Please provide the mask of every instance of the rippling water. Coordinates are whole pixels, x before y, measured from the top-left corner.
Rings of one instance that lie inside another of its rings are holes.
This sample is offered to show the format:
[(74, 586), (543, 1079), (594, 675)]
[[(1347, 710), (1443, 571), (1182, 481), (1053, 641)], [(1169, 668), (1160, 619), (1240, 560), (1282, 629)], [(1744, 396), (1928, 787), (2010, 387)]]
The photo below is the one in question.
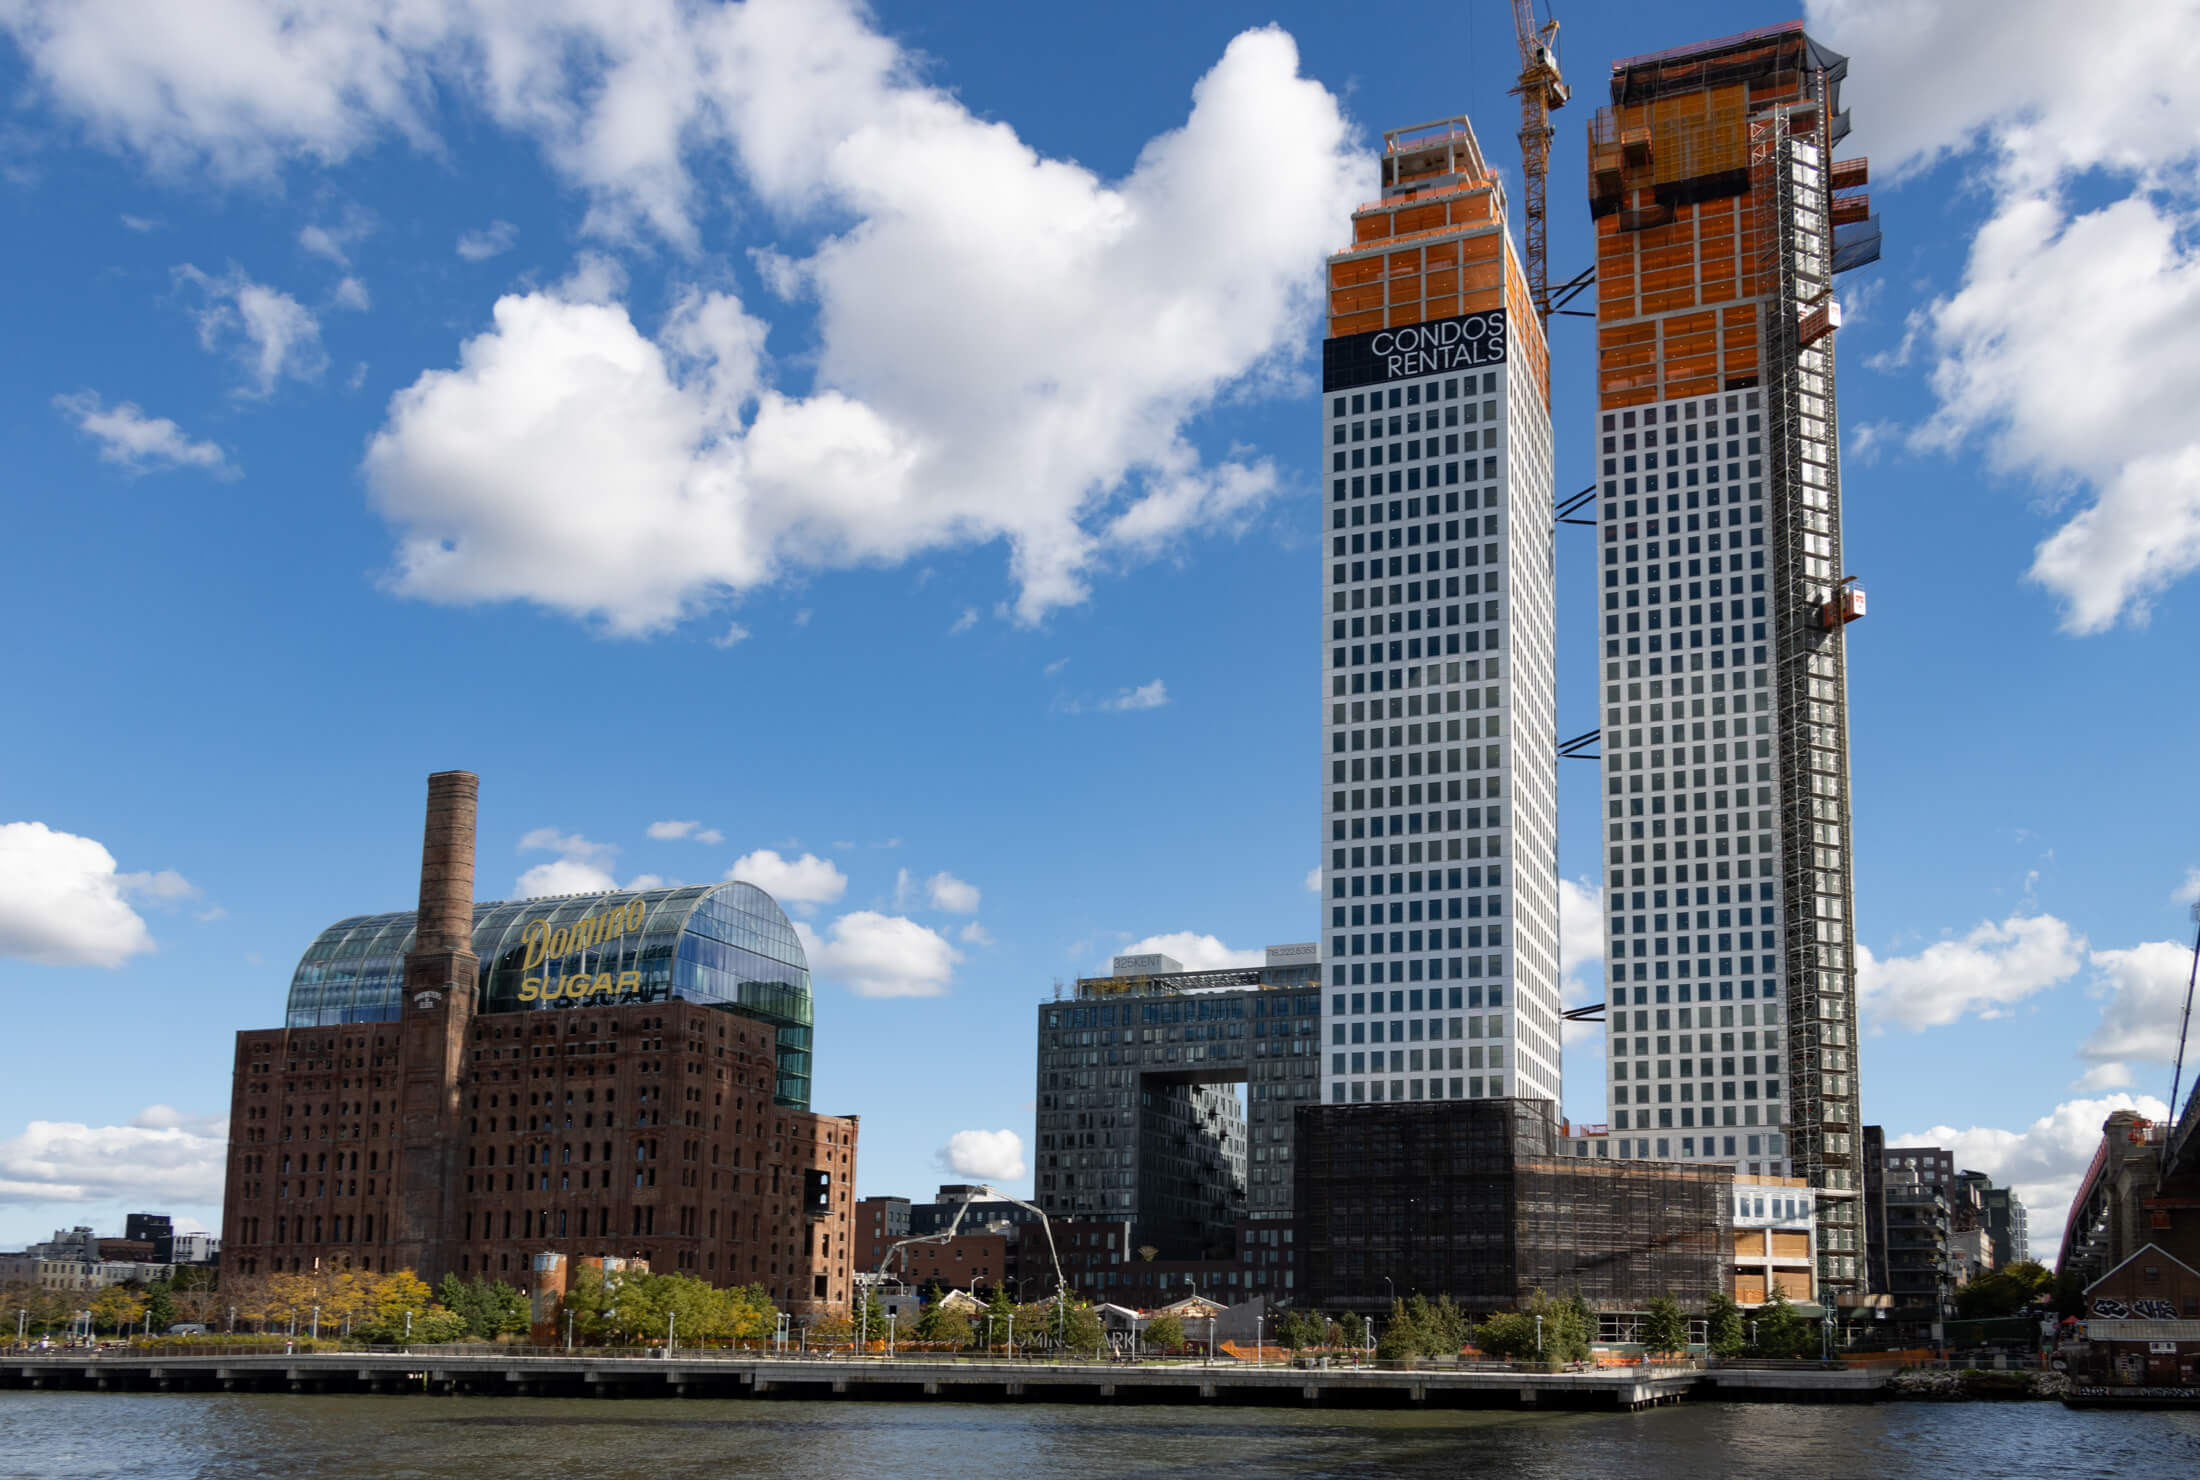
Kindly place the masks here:
[(1727, 1475), (1793, 1480), (1880, 1480), (1884, 1477), (2116, 1476), (2121, 1480), (2191, 1480), (2200, 1475), (2200, 1413), (2073, 1412), (2042, 1403), (1835, 1406), (1692, 1404), (1629, 1415), (1542, 1415), (806, 1402), (143, 1395), (0, 1392), (0, 1475), (59, 1480), (153, 1477), (163, 1480), (474, 1480), (505, 1475), (672, 1480), (699, 1477), (903, 1476), (1191, 1477), (1214, 1480), (1220, 1470), (1248, 1476), (1327, 1477), (1519, 1476), (1534, 1480), (1720, 1480)]

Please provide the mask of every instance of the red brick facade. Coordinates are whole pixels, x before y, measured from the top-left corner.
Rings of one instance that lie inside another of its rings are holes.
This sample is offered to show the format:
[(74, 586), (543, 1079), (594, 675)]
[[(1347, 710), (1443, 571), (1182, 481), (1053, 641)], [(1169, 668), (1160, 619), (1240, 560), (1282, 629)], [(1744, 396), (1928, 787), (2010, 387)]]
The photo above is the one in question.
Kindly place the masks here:
[[(225, 1264), (248, 1275), (311, 1268), (319, 1261), (380, 1271), (410, 1266), (431, 1282), (449, 1271), (525, 1285), (533, 1253), (645, 1258), (656, 1271), (687, 1273), (719, 1285), (756, 1283), (789, 1308), (847, 1303), (852, 1283), (857, 1121), (774, 1106), (773, 1034), (767, 1024), (700, 1005), (672, 1002), (474, 1016), (466, 1024), (450, 1124), (436, 1095), (414, 1113), (432, 1118), (424, 1138), (400, 1108), (408, 1037), (393, 1023), (239, 1033), (223, 1230)], [(447, 1212), (405, 1225), (405, 1164), (425, 1142), (452, 1172)], [(805, 1207), (806, 1173), (824, 1173), (822, 1209)]]

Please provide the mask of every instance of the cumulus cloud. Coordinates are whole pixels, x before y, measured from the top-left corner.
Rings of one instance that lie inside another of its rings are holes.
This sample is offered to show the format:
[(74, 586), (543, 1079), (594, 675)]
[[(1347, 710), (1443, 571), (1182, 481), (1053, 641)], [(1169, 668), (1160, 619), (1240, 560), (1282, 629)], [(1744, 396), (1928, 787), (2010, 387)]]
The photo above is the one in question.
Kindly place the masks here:
[(2172, 894), (2173, 903), (2190, 904), (2200, 903), (2200, 867), (2189, 868), (2183, 883)]
[(1986, 1172), (1998, 1185), (2013, 1187), (2028, 1208), (2034, 1257), (2052, 1266), (2059, 1248), (2063, 1219), (2085, 1170), (2100, 1142), (2101, 1128), (2108, 1115), (2117, 1109), (2132, 1109), (2149, 1118), (2165, 1118), (2166, 1106), (2156, 1097), (2116, 1094), (2064, 1102), (2020, 1131), (1973, 1125), (1965, 1130), (1942, 1124), (1891, 1139), (1889, 1145), (1934, 1145), (1952, 1149), (1958, 1167)]
[(954, 967), (963, 957), (944, 937), (911, 919), (864, 910), (841, 916), (821, 936), (802, 921), (796, 924), (813, 976), (867, 998), (932, 997), (947, 992)]
[(967, 944), (984, 947), (993, 945), (995, 941), (988, 931), (978, 922), (973, 920), (963, 925), (958, 932), (958, 939)]
[(780, 261), (769, 281), (816, 309), (808, 394), (775, 389), (757, 325), (734, 298), (712, 294), (645, 332), (618, 305), (548, 289), (506, 298), (453, 370), (429, 372), (396, 400), (366, 467), (373, 497), (397, 532), (396, 588), (438, 602), (529, 600), (627, 632), (647, 631), (786, 573), (898, 562), (934, 549), (1004, 542), (1022, 622), (1085, 599), (1095, 572), (1170, 548), (1186, 530), (1238, 527), (1280, 484), (1268, 459), (1203, 457), (1185, 427), (1222, 396), (1273, 391), (1322, 306), (1317, 267), (1340, 222), (1375, 183), (1334, 96), (1299, 73), (1295, 43), (1273, 27), (1240, 34), (1197, 85), (1181, 125), (1152, 137), (1118, 179), (1036, 151), (1005, 124), (976, 117), (850, 0), (423, 6), (392, 0), (305, 8), (239, 0), (207, 15), (106, 0), (0, 5), (38, 93), (101, 140), (172, 174), (276, 181), (296, 161), (329, 166), (394, 139), (431, 152), (446, 97), (533, 142), (556, 173), (590, 202), (584, 231), (614, 243), (652, 235), (685, 256), (701, 254), (696, 169), (733, 170), (766, 210), (828, 231), (805, 257)]
[(1264, 949), (1231, 949), (1214, 935), (1181, 931), (1149, 936), (1122, 947), (1114, 955), (1164, 954), (1181, 963), (1186, 970), (1199, 971), (1238, 968), (1263, 965), (1265, 961)]
[(1937, 942), (1914, 955), (1880, 958), (1860, 943), (1858, 947), (1858, 987), (1860, 1006), (1877, 1018), (1892, 1020), (1914, 1031), (1946, 1024), (1972, 1013), (1986, 1019), (2005, 1015), (2011, 1006), (2074, 976), (2082, 965), (2086, 942), (2057, 917), (2013, 915), (2001, 923), (1982, 922), (1962, 938)]
[(462, 234), (457, 240), (456, 249), (459, 256), (469, 262), (485, 261), (509, 250), (516, 244), (518, 232), (512, 223), (499, 219), (483, 229)]
[(132, 956), (153, 951), (156, 945), (144, 920), (131, 905), (133, 898), (168, 904), (196, 896), (199, 890), (174, 870), (121, 874), (110, 851), (93, 839), (51, 829), (46, 824), (32, 821), (0, 824), (0, 955), (51, 965), (118, 966)]
[(974, 628), (979, 619), (977, 610), (973, 607), (965, 607), (949, 630), (951, 635), (963, 633)]
[(202, 348), (234, 358), (248, 376), (248, 384), (237, 388), (236, 395), (260, 400), (271, 396), (282, 378), (315, 380), (327, 369), (317, 318), (291, 295), (255, 281), (234, 265), (218, 278), (186, 263), (173, 271), (178, 287), (196, 290), (202, 301), (194, 315)]
[[(2200, 440), (2184, 411), (2200, 394), (2200, 366), (2180, 350), (2200, 324), (2200, 207), (2192, 167), (2200, 139), (2200, 20), (2188, 6), (2145, 6), (2116, 26), (2055, 0), (1810, 0), (1813, 31), (1854, 58), (1844, 97), (1859, 123), (1855, 144), (1889, 180), (1975, 150), (1994, 211), (1972, 242), (1962, 285), (1915, 315), (1898, 364), (1912, 347), (1930, 348), (1937, 409), (1911, 439), (1926, 448), (1981, 443), (1995, 463), (2076, 507), (2036, 551), (2028, 576), (2062, 600), (2065, 630), (2087, 634), (2146, 619), (2152, 598), (2200, 565)], [(2082, 334), (2057, 333), (2054, 324), (2083, 324)]]
[(126, 1201), (155, 1207), (174, 1202), (205, 1204), (220, 1202), (227, 1150), (227, 1120), (221, 1116), (188, 1116), (162, 1104), (149, 1107), (126, 1125), (95, 1126), (71, 1122), (31, 1121), (21, 1134), (0, 1141), (0, 1204)]
[[(543, 851), (558, 854), (556, 859), (529, 867), (515, 883), (516, 898), (531, 898), (565, 894), (609, 892), (620, 888), (609, 867), (620, 851), (616, 845), (592, 841), (579, 834), (566, 834), (545, 826), (526, 833), (518, 844), (519, 852)], [(629, 888), (654, 887), (654, 875), (630, 883)]]
[(1318, 865), (1308, 871), (1303, 881), (1306, 891), (1318, 895), (1321, 891), (1322, 868)]
[(662, 841), (689, 840), (708, 845), (715, 845), (723, 841), (723, 832), (714, 828), (705, 828), (696, 820), (669, 820), (649, 823), (645, 833), (650, 839)]
[(2168, 1064), (2174, 1060), (2193, 956), (2190, 943), (2160, 940), (2129, 948), (2094, 951), (2090, 958), (2096, 974), (2090, 990), (2105, 1001), (2100, 1021), (2078, 1049), (2081, 1057), (2104, 1064), (2125, 1059)]
[(172, 419), (148, 417), (137, 404), (126, 402), (105, 409), (97, 393), (87, 390), (55, 397), (52, 404), (99, 445), (99, 458), (135, 474), (175, 467), (196, 467), (224, 478), (236, 473), (222, 448), (211, 441), (193, 441)]
[(837, 901), (845, 891), (848, 879), (831, 861), (806, 852), (798, 858), (786, 858), (774, 849), (761, 849), (742, 856), (727, 870), (725, 877), (755, 884), (784, 906), (802, 910)]
[(933, 908), (951, 913), (966, 914), (976, 913), (980, 903), (980, 889), (944, 871), (932, 876), (926, 883), (927, 899)]
[(995, 1131), (967, 1130), (956, 1132), (935, 1156), (936, 1165), (951, 1173), (987, 1183), (1011, 1182), (1022, 1179), (1027, 1171), (1023, 1142), (1016, 1131), (1004, 1129)]
[(2095, 1066), (2073, 1083), (2072, 1088), (2085, 1092), (2093, 1092), (2106, 1089), (2119, 1089), (2128, 1088), (2135, 1082), (2129, 1066), (2119, 1062), (2107, 1062)]

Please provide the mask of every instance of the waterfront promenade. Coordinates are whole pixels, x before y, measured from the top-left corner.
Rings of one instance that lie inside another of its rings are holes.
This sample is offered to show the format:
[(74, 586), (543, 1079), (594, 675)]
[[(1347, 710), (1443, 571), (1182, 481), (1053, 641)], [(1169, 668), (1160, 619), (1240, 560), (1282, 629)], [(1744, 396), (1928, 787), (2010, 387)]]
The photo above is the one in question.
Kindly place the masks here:
[(119, 1351), (14, 1354), (0, 1363), (0, 1389), (198, 1392), (347, 1393), (626, 1398), (857, 1399), (871, 1401), (1033, 1402), (1390, 1408), (1641, 1409), (1690, 1398), (1798, 1401), (1872, 1401), (1883, 1394), (1885, 1374), (1801, 1364), (1750, 1366), (1646, 1366), (1549, 1373), (1497, 1365), (1406, 1370), (1249, 1364), (1056, 1362), (865, 1357), (808, 1358), (743, 1351), (618, 1352), (475, 1348), (428, 1351), (258, 1352)]

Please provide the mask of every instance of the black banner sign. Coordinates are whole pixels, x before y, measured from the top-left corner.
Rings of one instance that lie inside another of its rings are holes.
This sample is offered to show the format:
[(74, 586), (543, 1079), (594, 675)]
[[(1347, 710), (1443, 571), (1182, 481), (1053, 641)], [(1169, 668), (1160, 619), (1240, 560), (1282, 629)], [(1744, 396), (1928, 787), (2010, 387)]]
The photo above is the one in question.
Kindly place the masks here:
[(1499, 309), (1327, 340), (1323, 346), (1323, 388), (1325, 392), (1496, 365), (1506, 361), (1506, 312)]

